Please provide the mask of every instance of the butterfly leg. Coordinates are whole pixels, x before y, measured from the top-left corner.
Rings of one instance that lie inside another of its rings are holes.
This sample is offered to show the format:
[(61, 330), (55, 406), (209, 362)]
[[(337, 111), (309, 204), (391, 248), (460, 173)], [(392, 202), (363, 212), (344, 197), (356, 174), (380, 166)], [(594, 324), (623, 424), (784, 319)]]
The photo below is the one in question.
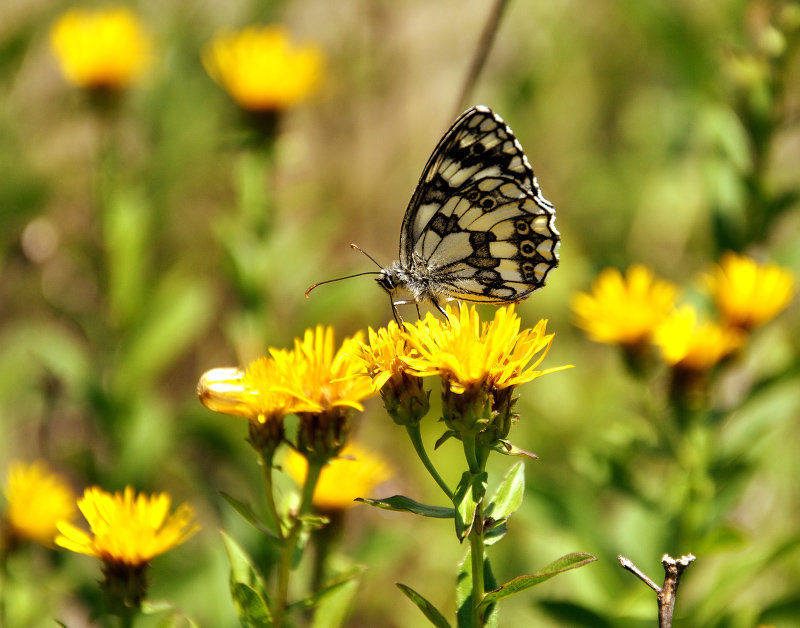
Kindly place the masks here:
[(422, 319), (420, 310), (419, 305), (419, 304), (415, 302), (416, 310), (418, 315), (418, 319)]
[(447, 313), (445, 310), (437, 300), (433, 298), (430, 299), (432, 303), (438, 311), (442, 313), (446, 319), (448, 318)]
[(402, 304), (402, 302), (395, 303), (390, 294), (390, 303), (394, 319), (398, 326), (402, 327), (403, 323), (403, 320), (396, 306), (399, 304)]

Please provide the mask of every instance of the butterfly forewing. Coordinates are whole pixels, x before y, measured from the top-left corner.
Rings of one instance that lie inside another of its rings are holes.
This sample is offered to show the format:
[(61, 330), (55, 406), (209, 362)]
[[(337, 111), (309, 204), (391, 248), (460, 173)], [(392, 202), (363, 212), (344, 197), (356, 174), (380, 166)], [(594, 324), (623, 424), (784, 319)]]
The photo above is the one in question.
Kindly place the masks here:
[(439, 143), (428, 161), (405, 215), (401, 231), (400, 264), (412, 274), (424, 271), (436, 285), (437, 291), (452, 297), (470, 301), (505, 302), (521, 300), (543, 285), (548, 274), (558, 263), (559, 234), (554, 225), (554, 208), (541, 195), (531, 167), (519, 143), (503, 120), (486, 107), (474, 107), (460, 116)]

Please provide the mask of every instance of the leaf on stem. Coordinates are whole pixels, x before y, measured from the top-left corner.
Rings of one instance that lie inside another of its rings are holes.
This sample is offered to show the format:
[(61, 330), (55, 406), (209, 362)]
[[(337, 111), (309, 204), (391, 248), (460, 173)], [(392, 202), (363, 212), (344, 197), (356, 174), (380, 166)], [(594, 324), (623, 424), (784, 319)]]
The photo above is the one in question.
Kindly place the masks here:
[(245, 626), (272, 626), (272, 621), (268, 603), (268, 598), (260, 576), (254, 567), (247, 553), (230, 537), (224, 531), (220, 531), (231, 567), (230, 580), (230, 589), (236, 612), (241, 624)]
[(309, 609), (317, 606), (320, 600), (342, 586), (355, 581), (366, 571), (366, 566), (358, 565), (338, 575), (334, 578), (325, 583), (323, 587), (317, 591), (298, 600), (289, 605), (289, 608), (293, 610), (300, 609)]
[(434, 450), (436, 450), (449, 439), (457, 436), (457, 432), (453, 430), (447, 430), (436, 442), (434, 446)]
[(237, 499), (222, 490), (219, 494), (233, 507), (235, 511), (258, 530), (277, 543), (281, 543), (277, 533), (277, 524), (271, 516), (268, 521), (262, 521), (253, 510), (249, 503)]
[(486, 472), (475, 474), (465, 470), (456, 489), (453, 500), (455, 508), (455, 523), (457, 536), (460, 542), (468, 535), (473, 526), (475, 514), (478, 504), (482, 502), (486, 492), (488, 477)]
[(425, 505), (403, 495), (395, 495), (386, 499), (357, 498), (356, 501), (375, 507), (383, 509), (401, 512), (407, 512), (428, 517), (437, 518), (452, 518), (456, 515), (453, 508)]
[(396, 583), (396, 585), (422, 612), (431, 623), (438, 628), (451, 628), (449, 623), (438, 609), (422, 596), (412, 589), (404, 584)]
[(514, 513), (522, 503), (525, 485), (524, 472), (524, 462), (520, 461), (509, 470), (483, 513), (486, 519), (484, 533), (485, 545), (491, 545), (502, 539), (507, 531), (506, 521), (510, 515)]
[[(459, 568), (456, 591), (456, 599), (458, 608), (457, 615), (458, 628), (472, 628), (472, 613), (473, 609), (472, 598), (472, 571), (471, 550), (468, 550)], [(497, 585), (488, 557), (484, 556), (483, 571), (484, 587), (488, 589), (495, 589)], [(494, 628), (498, 627), (499, 615), (497, 606), (493, 605), (484, 615), (484, 628)]]
[(519, 457), (525, 457), (536, 460), (540, 458), (535, 454), (533, 453), (518, 447), (506, 440), (499, 440), (497, 444), (493, 448), (493, 450), (504, 455)]
[(491, 604), (541, 583), (563, 572), (577, 568), (598, 560), (593, 555), (582, 552), (575, 552), (561, 557), (534, 574), (518, 576), (507, 582), (497, 589), (487, 594), (481, 603), (481, 607), (484, 608)]

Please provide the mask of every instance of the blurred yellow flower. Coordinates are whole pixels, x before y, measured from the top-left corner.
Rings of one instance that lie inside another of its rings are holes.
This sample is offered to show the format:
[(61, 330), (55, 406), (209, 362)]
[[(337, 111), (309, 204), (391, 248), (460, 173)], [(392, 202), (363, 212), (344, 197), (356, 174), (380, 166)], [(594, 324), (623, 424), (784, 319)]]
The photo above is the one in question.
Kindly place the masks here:
[(263, 27), (251, 26), (239, 31), (220, 32), (203, 52), (202, 58), (204, 66), (211, 77), (226, 90), (239, 106), (246, 110), (255, 112), (276, 111), (291, 107), (307, 99), (319, 82), (322, 70), (322, 52), (314, 46), (295, 46), (291, 41), (289, 33), (285, 27), (272, 25)]
[(671, 366), (689, 370), (701, 371), (712, 367), (739, 348), (744, 340), (744, 336), (740, 331), (710, 322), (699, 322), (697, 313), (693, 307), (687, 305), (677, 309), (655, 330), (654, 341), (661, 349), (665, 362)]
[(543, 375), (571, 367), (565, 366), (536, 370), (550, 348), (554, 334), (545, 334), (546, 320), (540, 320), (534, 328), (520, 331), (521, 320), (514, 311), (514, 305), (496, 308), (493, 321), (481, 322), (475, 306), (461, 306), (457, 312), (448, 305), (446, 309), (448, 320), (443, 321), (429, 313), (414, 325), (406, 325), (406, 335), (409, 346), (416, 350), (417, 355), (407, 355), (403, 357), (411, 372), (420, 376), (441, 375), (451, 391), (458, 394), (476, 385), (493, 390), (499, 390), (528, 382)]
[(271, 350), (271, 354), (282, 377), (281, 391), (291, 395), (303, 409), (297, 411), (321, 413), (337, 408), (350, 408), (363, 411), (361, 401), (375, 394), (370, 379), (365, 375), (363, 364), (358, 356), (362, 335), (345, 339), (339, 348), (335, 349), (333, 328), (319, 325), (314, 329), (307, 329), (302, 339), (295, 339), (293, 350)]
[(675, 285), (667, 281), (655, 278), (654, 273), (644, 265), (636, 264), (629, 268), (624, 277), (618, 270), (611, 268), (603, 270), (594, 281), (591, 293), (578, 293), (573, 299), (572, 307), (576, 317), (576, 325), (585, 330), (592, 339), (599, 342), (632, 346), (648, 342), (654, 330), (667, 316), (674, 307), (677, 289)]
[(729, 252), (724, 255), (719, 263), (705, 279), (723, 322), (730, 326), (749, 330), (770, 320), (787, 307), (793, 296), (794, 290), (794, 279), (790, 271), (773, 264), (760, 264), (751, 258)]
[(97, 557), (109, 564), (119, 564), (134, 568), (145, 565), (154, 557), (168, 551), (184, 542), (200, 528), (192, 522), (194, 514), (189, 504), (183, 504), (173, 513), (169, 514), (171, 499), (167, 493), (159, 493), (148, 496), (143, 493), (136, 495), (133, 488), (128, 486), (124, 491), (110, 494), (97, 487), (87, 488), (77, 504), (90, 527), (91, 535), (66, 521), (59, 522), (58, 529), (60, 533), (55, 540), (56, 544), (71, 551)]
[(50, 29), (50, 42), (65, 78), (76, 86), (84, 88), (124, 88), (134, 83), (143, 73), (150, 62), (151, 41), (138, 18), (129, 8), (121, 6), (111, 6), (100, 9), (70, 9), (59, 17)]
[(39, 460), (31, 463), (16, 461), (10, 464), (4, 493), (7, 501), (6, 519), (14, 535), (52, 546), (57, 530), (56, 525), (58, 521), (72, 519), (76, 513), (75, 496), (71, 488), (64, 478), (50, 470), (44, 461)]
[[(322, 469), (312, 500), (313, 506), (323, 511), (333, 511), (345, 509), (357, 504), (353, 501), (358, 497), (368, 497), (375, 487), (392, 477), (392, 469), (384, 459), (355, 444), (347, 444), (338, 457), (331, 460)], [(305, 481), (308, 466), (307, 459), (292, 449), (283, 462), (288, 474), (300, 485)]]

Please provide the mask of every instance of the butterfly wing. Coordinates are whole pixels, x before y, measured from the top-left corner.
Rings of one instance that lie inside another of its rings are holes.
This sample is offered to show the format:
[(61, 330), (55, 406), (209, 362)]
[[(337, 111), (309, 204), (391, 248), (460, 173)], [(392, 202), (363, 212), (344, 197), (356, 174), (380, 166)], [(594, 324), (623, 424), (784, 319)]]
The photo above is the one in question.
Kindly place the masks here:
[(400, 264), (412, 272), (420, 266), (435, 283), (439, 292), (468, 301), (505, 302), (523, 300), (534, 290), (544, 285), (547, 275), (558, 263), (557, 251), (560, 238), (554, 224), (554, 208), (541, 194), (531, 167), (519, 143), (503, 120), (488, 108), (480, 106), (468, 110), (459, 117), (440, 141), (427, 163), (405, 215), (401, 231)]

